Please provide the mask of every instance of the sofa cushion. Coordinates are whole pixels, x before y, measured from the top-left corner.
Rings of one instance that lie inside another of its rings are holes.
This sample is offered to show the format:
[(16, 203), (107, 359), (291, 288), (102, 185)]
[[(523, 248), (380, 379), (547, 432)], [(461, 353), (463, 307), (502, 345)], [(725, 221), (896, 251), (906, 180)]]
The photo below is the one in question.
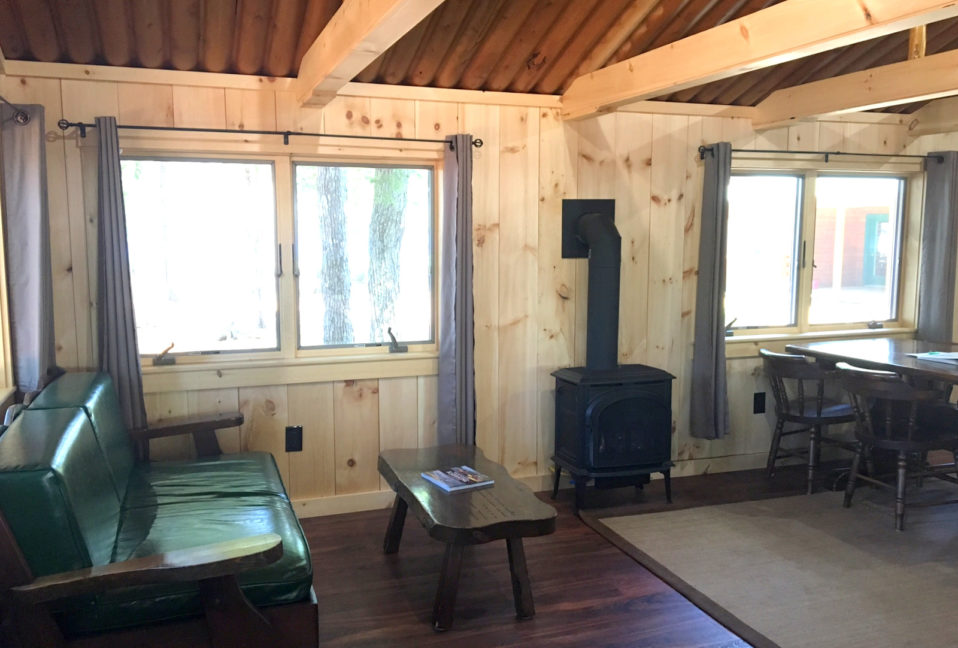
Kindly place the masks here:
[[(288, 500), (276, 495), (250, 495), (233, 497), (228, 500), (196, 499), (186, 502), (126, 509), (123, 514), (114, 558), (119, 561), (236, 538), (272, 532), (282, 536), (284, 553), (280, 560), (266, 567), (242, 573), (238, 577), (243, 591), (254, 605), (268, 605), (306, 600), (312, 584), (312, 572), (308, 547), (301, 528)], [(198, 615), (202, 612), (197, 583), (169, 583), (153, 586), (143, 586), (111, 591), (97, 596), (93, 606), (87, 598), (77, 598), (73, 609), (61, 608), (58, 615), (62, 626), (71, 634), (91, 632)]]
[(268, 453), (253, 452), (217, 456), (193, 460), (144, 463), (138, 464), (133, 468), (123, 506), (127, 508), (135, 508), (185, 502), (196, 499), (209, 499), (250, 495), (274, 495), (286, 498), (286, 491), (272, 455)]
[(118, 499), (122, 500), (126, 491), (130, 472), (134, 464), (133, 446), (122, 418), (115, 388), (108, 373), (79, 372), (62, 375), (45, 388), (32, 402), (28, 409), (35, 410), (81, 407), (86, 411), (107, 461)]
[(23, 411), (0, 438), (0, 506), (34, 575), (41, 576), (110, 562), (120, 515), (120, 504), (115, 494), (109, 471), (88, 418), (81, 408)]

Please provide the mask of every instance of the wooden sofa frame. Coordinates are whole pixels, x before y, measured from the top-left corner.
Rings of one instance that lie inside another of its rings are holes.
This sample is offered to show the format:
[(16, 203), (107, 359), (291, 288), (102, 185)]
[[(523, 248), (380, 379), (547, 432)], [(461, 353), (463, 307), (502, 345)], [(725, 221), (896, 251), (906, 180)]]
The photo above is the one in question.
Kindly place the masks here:
[[(240, 588), (236, 574), (275, 562), (283, 555), (282, 538), (272, 533), (242, 538), (100, 566), (34, 578), (10, 528), (0, 512), (0, 645), (11, 643), (22, 648), (68, 646), (72, 648), (206, 646), (217, 648), (256, 648), (264, 646), (315, 648), (318, 644), (318, 618), (315, 594), (311, 592), (310, 600), (264, 608), (253, 607)], [(201, 618), (169, 622), (68, 639), (62, 634), (47, 604), (63, 598), (132, 586), (176, 581), (194, 581), (199, 583), (205, 615)], [(192, 434), (199, 457), (222, 454), (214, 431), (243, 424), (243, 414), (233, 413), (168, 419), (150, 428), (130, 431), (140, 461), (148, 460), (149, 439)]]

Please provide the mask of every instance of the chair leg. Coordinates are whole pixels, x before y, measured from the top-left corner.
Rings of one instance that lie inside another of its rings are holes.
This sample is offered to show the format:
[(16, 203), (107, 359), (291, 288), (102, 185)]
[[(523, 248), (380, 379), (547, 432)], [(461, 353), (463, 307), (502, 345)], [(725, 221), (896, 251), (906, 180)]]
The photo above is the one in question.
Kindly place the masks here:
[(812, 494), (814, 490), (814, 484), (818, 463), (821, 434), (821, 426), (814, 426), (811, 430), (809, 436), (809, 447), (807, 477), (807, 494)]
[(784, 419), (778, 418), (771, 442), (771, 444), (767, 461), (766, 473), (768, 478), (770, 478), (774, 475), (775, 469), (775, 465), (778, 454), (779, 447), (784, 426)]
[(857, 450), (852, 463), (851, 469), (846, 486), (843, 502), (843, 508), (850, 508), (856, 484), (859, 469), (862, 457), (865, 451), (865, 447), (864, 443), (859, 442)]
[(918, 489), (923, 487), (924, 478), (924, 474), (927, 467), (927, 452), (921, 452), (918, 458), (918, 464), (917, 485)]
[(907, 454), (903, 451), (899, 451), (897, 465), (896, 495), (895, 510), (895, 528), (899, 531), (903, 531), (903, 525), (905, 506), (905, 484), (907, 464)]
[(554, 468), (554, 480), (552, 494), (551, 499), (556, 500), (558, 492), (560, 483), (561, 471), (561, 466), (555, 463)]
[(956, 474), (956, 478), (958, 478), (958, 449), (954, 449), (953, 452), (954, 463), (954, 467)]

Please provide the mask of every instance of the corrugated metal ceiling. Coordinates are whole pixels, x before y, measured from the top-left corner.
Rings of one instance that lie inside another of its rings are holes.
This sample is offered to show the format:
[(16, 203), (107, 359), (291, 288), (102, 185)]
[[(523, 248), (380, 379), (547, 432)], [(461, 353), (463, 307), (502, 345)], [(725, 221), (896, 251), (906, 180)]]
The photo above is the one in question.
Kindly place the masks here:
[[(448, 0), (356, 77), (362, 82), (483, 90), (553, 94), (561, 93), (576, 77), (775, 4), (783, 0)], [(304, 53), (342, 2), (335, 0), (0, 0), (0, 47), (7, 59), (295, 77)], [(774, 90), (903, 60), (907, 57), (907, 33), (898, 33), (661, 97), (662, 100), (748, 106), (757, 104)], [(928, 25), (927, 54), (958, 47), (958, 18)], [(913, 103), (888, 109), (908, 113), (921, 105)]]

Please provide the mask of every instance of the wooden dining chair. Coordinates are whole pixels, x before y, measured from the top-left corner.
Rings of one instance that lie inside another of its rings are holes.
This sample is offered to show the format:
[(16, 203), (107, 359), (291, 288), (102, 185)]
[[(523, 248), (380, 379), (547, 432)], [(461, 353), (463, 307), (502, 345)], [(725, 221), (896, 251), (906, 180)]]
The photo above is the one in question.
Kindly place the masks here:
[[(859, 479), (890, 489), (892, 485), (880, 475), (862, 473), (861, 465), (874, 449), (893, 451), (897, 457), (894, 485), (895, 493), (895, 529), (901, 531), (904, 527), (906, 484), (908, 478), (915, 478), (936, 477), (958, 484), (958, 479), (953, 473), (958, 462), (958, 408), (942, 399), (942, 393), (939, 389), (916, 387), (894, 372), (872, 370), (855, 367), (846, 363), (838, 363), (836, 367), (841, 374), (843, 386), (849, 394), (856, 419), (856, 437), (858, 446), (846, 488), (843, 505), (849, 508)], [(937, 466), (928, 465), (926, 459), (929, 453), (938, 450), (948, 450), (956, 460), (956, 464), (949, 463)]]
[[(853, 422), (855, 417), (851, 407), (848, 403), (828, 397), (826, 386), (833, 381), (837, 381), (837, 373), (802, 355), (777, 353), (762, 348), (759, 353), (763, 359), (765, 372), (770, 384), (775, 401), (776, 423), (767, 460), (767, 476), (773, 477), (778, 460), (787, 457), (799, 457), (807, 460), (807, 493), (812, 494), (820, 456), (821, 444), (826, 443), (840, 446), (850, 450), (854, 447), (848, 442), (840, 439), (824, 436), (823, 431), (827, 426)], [(797, 449), (783, 448), (780, 443), (784, 437), (801, 433), (809, 433), (808, 449)], [(793, 429), (785, 430), (788, 424), (799, 425)]]

